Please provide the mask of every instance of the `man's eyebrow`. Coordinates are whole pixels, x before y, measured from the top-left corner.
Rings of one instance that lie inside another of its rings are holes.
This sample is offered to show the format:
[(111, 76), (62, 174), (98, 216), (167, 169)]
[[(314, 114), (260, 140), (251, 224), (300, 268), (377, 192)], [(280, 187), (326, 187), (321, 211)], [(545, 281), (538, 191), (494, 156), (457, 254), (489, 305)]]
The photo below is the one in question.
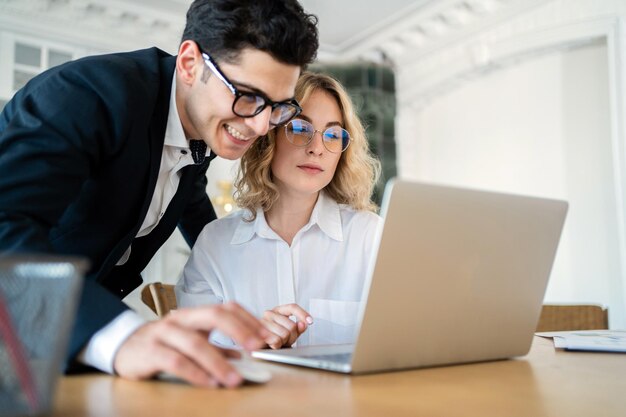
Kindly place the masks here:
[[(263, 91), (249, 84), (233, 80), (230, 81), (236, 88), (241, 90), (246, 93), (252, 93), (257, 94), (269, 100), (269, 96)], [(293, 99), (293, 97), (289, 97), (281, 100), (271, 100), (279, 103), (281, 102), (288, 101)]]
[(241, 89), (246, 90), (243, 92), (250, 92), (261, 95), (267, 98), (267, 94), (263, 91), (253, 86), (246, 83), (240, 82), (235, 80), (231, 80), (232, 84), (239, 89)]

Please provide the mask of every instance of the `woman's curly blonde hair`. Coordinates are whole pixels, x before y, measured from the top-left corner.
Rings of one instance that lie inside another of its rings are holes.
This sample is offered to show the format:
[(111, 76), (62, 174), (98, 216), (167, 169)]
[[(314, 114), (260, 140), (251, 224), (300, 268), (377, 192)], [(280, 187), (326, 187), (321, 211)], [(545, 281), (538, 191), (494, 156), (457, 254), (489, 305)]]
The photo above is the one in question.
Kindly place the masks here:
[[(314, 91), (322, 90), (334, 97), (339, 105), (345, 129), (349, 132), (352, 140), (346, 151), (342, 153), (332, 180), (324, 189), (327, 194), (340, 204), (346, 204), (357, 210), (367, 210), (374, 211), (378, 208), (371, 198), (373, 189), (380, 175), (381, 168), (378, 159), (371, 154), (366, 137), (364, 128), (354, 109), (351, 99), (341, 84), (331, 76), (305, 71), (299, 78), (295, 90), (295, 97), (301, 104), (306, 102)], [(243, 155), (235, 183), (235, 199), (238, 206), (249, 210), (252, 217), (251, 221), (255, 219), (257, 207), (265, 211), (269, 210), (279, 197), (279, 192), (273, 181), (271, 165), (275, 150), (276, 131), (283, 126), (279, 126), (257, 140)]]

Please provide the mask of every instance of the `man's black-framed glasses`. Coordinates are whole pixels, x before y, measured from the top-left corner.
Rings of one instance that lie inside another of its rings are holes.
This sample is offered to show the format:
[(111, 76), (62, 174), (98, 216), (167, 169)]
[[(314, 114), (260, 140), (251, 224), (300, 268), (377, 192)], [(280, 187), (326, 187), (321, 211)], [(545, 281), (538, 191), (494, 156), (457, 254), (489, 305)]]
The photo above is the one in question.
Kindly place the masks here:
[(228, 79), (219, 68), (214, 60), (198, 46), (202, 55), (204, 62), (211, 70), (227, 87), (235, 96), (232, 107), (233, 113), (239, 117), (248, 118), (256, 116), (264, 110), (267, 106), (271, 106), (270, 124), (274, 126), (281, 125), (287, 122), (297, 116), (302, 112), (302, 108), (295, 99), (291, 99), (279, 102), (274, 102), (261, 93), (245, 92), (239, 91)]

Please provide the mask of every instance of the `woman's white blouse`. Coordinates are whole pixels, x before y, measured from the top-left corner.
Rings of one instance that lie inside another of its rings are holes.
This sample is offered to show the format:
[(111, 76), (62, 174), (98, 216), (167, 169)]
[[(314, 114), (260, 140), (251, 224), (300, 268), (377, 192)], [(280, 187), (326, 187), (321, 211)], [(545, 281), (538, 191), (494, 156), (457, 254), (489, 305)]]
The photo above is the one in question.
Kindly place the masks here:
[[(309, 312), (315, 322), (298, 340), (297, 345), (354, 342), (357, 317), (363, 290), (375, 252), (376, 237), (382, 227), (382, 218), (371, 212), (354, 210), (346, 205), (340, 205), (322, 192), (319, 197), (309, 221), (295, 236), (290, 246), (269, 227), (262, 211), (258, 209), (256, 220), (250, 223), (244, 220), (247, 211), (242, 210), (208, 224), (200, 234), (176, 288), (176, 294), (179, 307), (184, 307), (236, 301), (259, 318), (265, 311), (279, 305), (296, 303)], [(211, 338), (220, 343), (232, 343), (222, 336)]]

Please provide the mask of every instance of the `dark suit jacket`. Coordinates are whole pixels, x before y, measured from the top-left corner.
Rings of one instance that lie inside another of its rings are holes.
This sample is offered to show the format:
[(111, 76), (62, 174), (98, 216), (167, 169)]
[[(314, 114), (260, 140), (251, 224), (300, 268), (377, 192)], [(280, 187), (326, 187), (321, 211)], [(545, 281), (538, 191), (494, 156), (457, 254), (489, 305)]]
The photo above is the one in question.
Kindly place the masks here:
[[(31, 80), (6, 106), (0, 117), (0, 251), (82, 255), (92, 262), (84, 287), (68, 358), (73, 358), (94, 333), (127, 308), (121, 299), (142, 283), (140, 272), (178, 224), (189, 244), (193, 243), (204, 225), (216, 217), (206, 192), (206, 172), (209, 162), (184, 168), (176, 195), (156, 228), (147, 236), (135, 239), (149, 206), (158, 175), (167, 120), (175, 57), (153, 48), (135, 52), (87, 57), (49, 70)], [(132, 252), (129, 261), (122, 267), (114, 266), (132, 242)]]

